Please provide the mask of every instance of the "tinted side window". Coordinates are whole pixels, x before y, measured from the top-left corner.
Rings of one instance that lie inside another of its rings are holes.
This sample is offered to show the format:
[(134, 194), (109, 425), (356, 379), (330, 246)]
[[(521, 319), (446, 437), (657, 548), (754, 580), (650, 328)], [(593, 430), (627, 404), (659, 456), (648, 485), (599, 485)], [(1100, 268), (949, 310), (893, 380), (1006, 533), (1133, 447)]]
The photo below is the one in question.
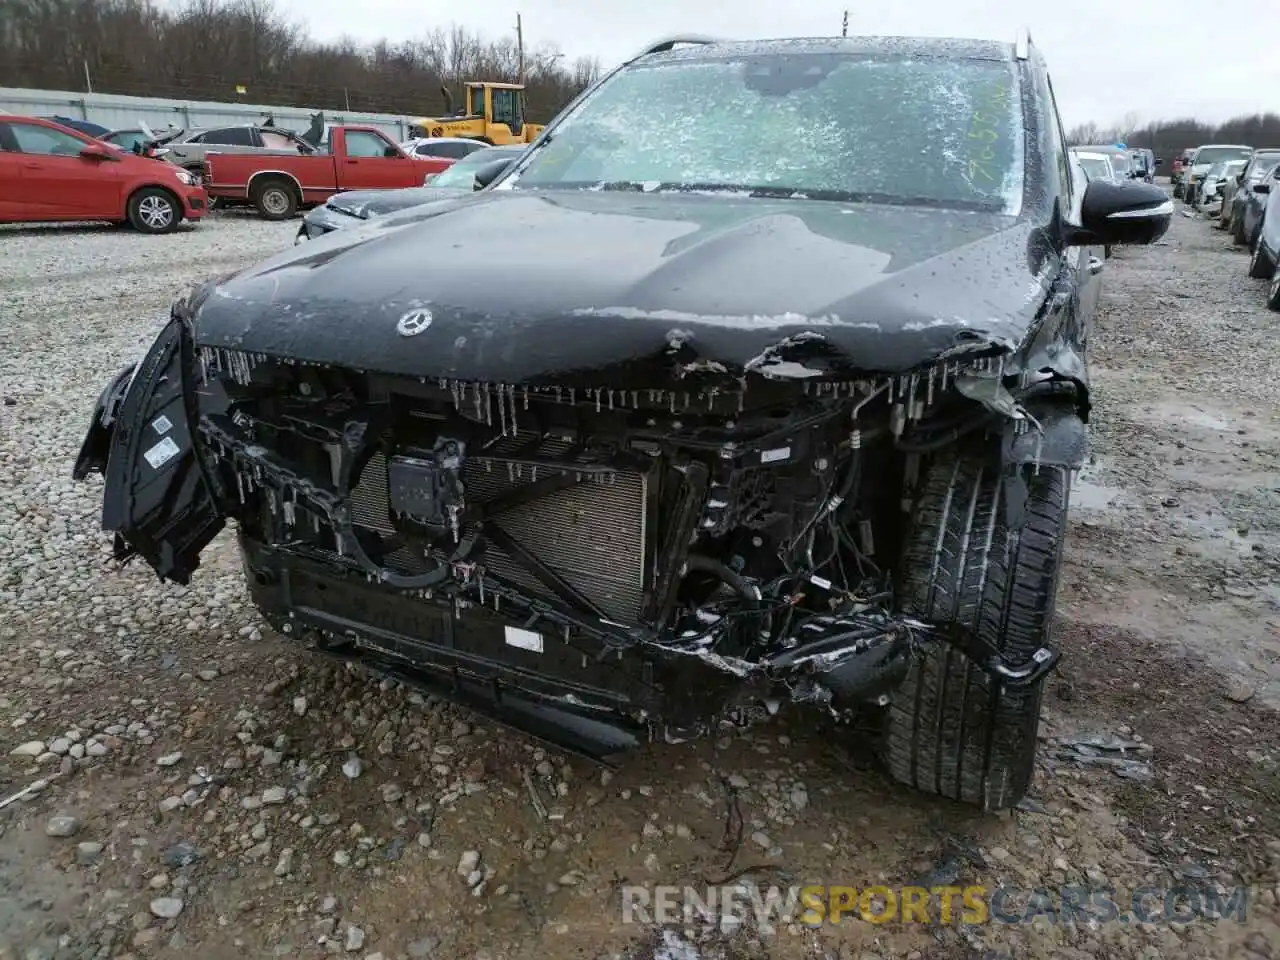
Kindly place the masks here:
[(1064, 216), (1070, 213), (1074, 197), (1073, 180), (1070, 168), (1070, 157), (1050, 77), (1046, 72), (1045, 81), (1049, 99), (1048, 122), (1054, 154), (1053, 158), (1064, 199), (1062, 212)]
[(431, 155), (454, 159), (459, 159), (468, 155), (483, 145), (473, 141), (458, 139), (458, 141), (427, 145), (427, 149), (431, 150)]
[(202, 142), (209, 144), (225, 145), (254, 146), (255, 142), (252, 129), (243, 127), (234, 127), (208, 131), (203, 135)]

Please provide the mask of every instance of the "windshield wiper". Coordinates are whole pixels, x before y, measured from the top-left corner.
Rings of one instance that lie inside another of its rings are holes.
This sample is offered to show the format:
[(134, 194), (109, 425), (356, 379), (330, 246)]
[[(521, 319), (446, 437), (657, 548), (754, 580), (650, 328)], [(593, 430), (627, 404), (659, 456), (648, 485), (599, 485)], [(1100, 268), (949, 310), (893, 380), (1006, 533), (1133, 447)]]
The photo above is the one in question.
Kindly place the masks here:
[(1005, 209), (1005, 203), (999, 199), (973, 200), (890, 194), (877, 192), (818, 189), (793, 186), (730, 184), (719, 182), (618, 181), (525, 182), (523, 187), (534, 189), (560, 189), (613, 192), (660, 193), (722, 193), (757, 199), (806, 200), (845, 203), (859, 203), (998, 213)]

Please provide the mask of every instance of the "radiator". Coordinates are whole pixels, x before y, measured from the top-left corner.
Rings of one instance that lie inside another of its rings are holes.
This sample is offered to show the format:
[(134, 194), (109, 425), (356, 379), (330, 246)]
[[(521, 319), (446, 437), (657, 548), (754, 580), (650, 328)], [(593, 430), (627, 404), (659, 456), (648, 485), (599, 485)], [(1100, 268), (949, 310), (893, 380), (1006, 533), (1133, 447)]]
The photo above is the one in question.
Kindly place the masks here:
[[(627, 624), (639, 622), (646, 582), (646, 509), (649, 479), (639, 472), (619, 471), (608, 481), (584, 481), (497, 514), (493, 520), (512, 538), (592, 602), (611, 619)], [(513, 487), (533, 482), (533, 470), (525, 465), (517, 476), (502, 458), (531, 437), (524, 435), (504, 438), (483, 451), (471, 449), (463, 471), (467, 501), (482, 504)], [(353, 523), (388, 535), (396, 530), (390, 515), (385, 454), (377, 453), (366, 465), (352, 494)], [(510, 557), (491, 544), (486, 549), (482, 563), (491, 574), (533, 596), (551, 600), (556, 595)], [(569, 444), (546, 439), (532, 452), (521, 450), (522, 457), (554, 457), (563, 455)], [(421, 568), (422, 560), (407, 547), (387, 557), (389, 562), (408, 571)], [(547, 469), (540, 466), (539, 479), (548, 475)]]

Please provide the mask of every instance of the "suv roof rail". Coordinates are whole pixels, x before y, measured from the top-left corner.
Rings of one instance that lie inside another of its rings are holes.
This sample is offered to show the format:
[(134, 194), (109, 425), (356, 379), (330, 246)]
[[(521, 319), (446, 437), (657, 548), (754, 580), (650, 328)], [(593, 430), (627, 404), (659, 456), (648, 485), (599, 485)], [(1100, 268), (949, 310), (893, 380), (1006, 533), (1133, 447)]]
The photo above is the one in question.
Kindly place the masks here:
[(1028, 28), (1023, 28), (1019, 30), (1015, 45), (1015, 57), (1019, 60), (1025, 60), (1029, 59), (1032, 41)]
[(725, 38), (699, 34), (676, 34), (656, 40), (648, 44), (641, 50), (626, 61), (630, 62), (641, 57), (656, 53), (666, 52), (672, 49), (678, 44), (687, 44), (704, 45), (725, 42)]

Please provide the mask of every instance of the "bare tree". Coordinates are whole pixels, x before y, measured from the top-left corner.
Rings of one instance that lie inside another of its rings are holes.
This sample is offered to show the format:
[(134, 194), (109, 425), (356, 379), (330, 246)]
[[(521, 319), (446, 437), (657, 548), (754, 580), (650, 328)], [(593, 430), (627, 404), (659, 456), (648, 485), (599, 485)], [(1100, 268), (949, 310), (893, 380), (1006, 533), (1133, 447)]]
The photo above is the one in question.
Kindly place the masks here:
[[(455, 87), (466, 80), (515, 81), (519, 58), (513, 37), (489, 39), (458, 25), (438, 26), (416, 40), (361, 45), (346, 37), (326, 44), (310, 40), (303, 25), (289, 21), (272, 0), (185, 0), (178, 8), (159, 7), (150, 0), (0, 0), (0, 86), (82, 90), (86, 63), (96, 92), (216, 100), (235, 99), (237, 86), (253, 101), (284, 105), (430, 115), (438, 112), (440, 85)], [(530, 119), (547, 120), (599, 72), (564, 66), (558, 50), (544, 47), (528, 58), (527, 81)]]

